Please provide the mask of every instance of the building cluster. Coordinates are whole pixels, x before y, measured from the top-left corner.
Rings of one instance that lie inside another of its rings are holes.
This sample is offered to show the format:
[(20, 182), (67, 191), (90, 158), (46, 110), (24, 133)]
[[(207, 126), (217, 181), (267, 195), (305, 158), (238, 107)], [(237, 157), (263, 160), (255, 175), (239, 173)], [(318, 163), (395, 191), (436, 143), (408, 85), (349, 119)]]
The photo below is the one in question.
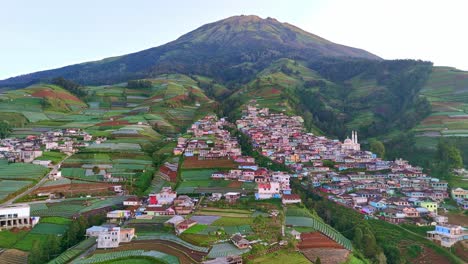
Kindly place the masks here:
[(227, 124), (224, 118), (219, 119), (213, 115), (209, 115), (196, 122), (187, 130), (187, 134), (192, 135), (192, 138), (180, 137), (178, 138), (177, 147), (172, 151), (176, 155), (180, 155), (182, 154), (187, 157), (197, 156), (199, 160), (226, 158), (240, 156), (241, 152), (237, 139), (231, 136), (229, 132), (222, 127)]
[[(295, 171), (295, 176), (309, 178), (312, 185), (325, 193), (329, 193), (330, 199), (369, 215), (378, 216), (392, 222), (400, 222), (417, 219), (427, 215), (436, 216), (439, 203), (449, 197), (447, 182), (431, 177), (423, 173), (422, 168), (413, 166), (404, 160), (387, 161), (379, 158), (371, 152), (361, 150), (357, 133), (353, 131), (351, 137), (346, 139), (342, 142), (305, 132), (302, 118), (297, 116), (288, 116), (281, 113), (269, 113), (268, 109), (260, 109), (253, 106), (248, 106), (240, 120), (236, 121), (237, 128), (251, 138), (253, 146), (262, 154), (276, 162), (285, 164)], [(271, 189), (277, 186), (264, 186)]]
[[(174, 148), (174, 154), (181, 155), (188, 157), (195, 157), (199, 160), (214, 159), (230, 159), (236, 164), (237, 168), (226, 171), (220, 171), (212, 173), (211, 178), (217, 180), (228, 180), (246, 182), (253, 182), (257, 183), (256, 199), (260, 199), (281, 198), (282, 196), (291, 194), (291, 189), (289, 184), (291, 175), (283, 172), (274, 172), (258, 166), (253, 157), (246, 156), (242, 156), (240, 147), (237, 138), (233, 137), (224, 127), (230, 125), (226, 120), (222, 119), (219, 120), (214, 116), (209, 115), (199, 121), (194, 123), (188, 131), (188, 134), (193, 136), (192, 138), (180, 137), (176, 148)], [(171, 173), (176, 169), (172, 164), (173, 170), (170, 164), (163, 165), (164, 174), (170, 178)], [(231, 197), (236, 195), (226, 194), (226, 200), (232, 201)]]
[(45, 166), (50, 166), (51, 161), (34, 160), (43, 155), (43, 150), (50, 151), (54, 150), (69, 154), (75, 153), (79, 147), (87, 146), (86, 141), (92, 141), (92, 136), (80, 129), (63, 129), (61, 130), (57, 130), (44, 132), (39, 135), (30, 135), (23, 139), (15, 138), (8, 138), (0, 140), (0, 159), (6, 159), (10, 162), (15, 162), (34, 163)]

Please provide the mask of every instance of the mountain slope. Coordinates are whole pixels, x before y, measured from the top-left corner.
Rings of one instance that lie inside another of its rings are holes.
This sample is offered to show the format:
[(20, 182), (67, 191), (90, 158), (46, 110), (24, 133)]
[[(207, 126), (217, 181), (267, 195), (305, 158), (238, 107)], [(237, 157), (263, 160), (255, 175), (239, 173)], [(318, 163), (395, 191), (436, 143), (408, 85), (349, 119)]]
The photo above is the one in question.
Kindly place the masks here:
[(280, 58), (287, 58), (307, 60), (315, 60), (325, 57), (350, 57), (374, 60), (380, 60), (380, 58), (366, 51), (333, 43), (286, 23), (282, 23), (272, 18), (262, 19), (256, 16), (236, 16), (205, 25), (180, 37), (176, 40), (167, 44), (135, 53), (93, 62), (78, 64), (56, 69), (33, 73), (7, 79), (0, 82), (0, 87), (23, 87), (41, 81), (46, 81), (59, 76), (87, 85), (111, 84), (129, 80), (151, 77), (164, 73), (198, 74), (216, 78), (222, 81), (248, 81), (259, 71), (268, 66), (271, 62)]

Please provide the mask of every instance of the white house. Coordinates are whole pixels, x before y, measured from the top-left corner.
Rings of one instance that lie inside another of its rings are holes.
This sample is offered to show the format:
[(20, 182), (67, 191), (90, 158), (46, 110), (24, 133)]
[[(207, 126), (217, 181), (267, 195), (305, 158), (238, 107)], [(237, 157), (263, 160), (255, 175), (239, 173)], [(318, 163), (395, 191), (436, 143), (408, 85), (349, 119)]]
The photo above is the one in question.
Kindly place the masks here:
[(280, 183), (278, 182), (270, 182), (266, 183), (258, 183), (257, 188), (258, 188), (258, 192), (256, 194), (256, 199), (265, 199), (276, 198), (280, 198)]
[(133, 228), (108, 227), (103, 226), (94, 226), (87, 229), (85, 234), (89, 237), (97, 237), (97, 248), (114, 248), (118, 247), (120, 243), (125, 242), (130, 242), (133, 238), (135, 233), (135, 229)]
[(0, 208), (0, 230), (4, 229), (8, 229), (16, 227), (16, 228), (31, 227), (33, 222), (30, 216), (30, 206), (26, 204), (22, 205), (11, 205)]
[(299, 195), (295, 194), (284, 194), (282, 198), (282, 203), (285, 204), (290, 204), (301, 203), (301, 199)]

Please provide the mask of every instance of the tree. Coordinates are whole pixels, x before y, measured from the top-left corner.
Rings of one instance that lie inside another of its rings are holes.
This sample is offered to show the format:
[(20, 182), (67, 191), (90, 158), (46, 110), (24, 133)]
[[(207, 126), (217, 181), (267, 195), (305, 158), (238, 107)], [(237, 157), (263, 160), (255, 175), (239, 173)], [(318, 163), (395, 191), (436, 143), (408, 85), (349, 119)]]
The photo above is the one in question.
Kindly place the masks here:
[(385, 148), (384, 144), (380, 141), (373, 139), (375, 140), (370, 140), (370, 151), (376, 154), (377, 154), (377, 156), (383, 159), (385, 156)]
[(444, 171), (447, 172), (452, 169), (456, 168), (460, 168), (463, 167), (463, 159), (460, 151), (454, 144), (450, 144), (448, 141), (444, 140), (440, 140), (437, 146), (437, 155), (436, 157), (439, 162), (439, 169)]
[(45, 258), (45, 253), (41, 245), (40, 241), (36, 240), (34, 240), (32, 246), (28, 259), (28, 262), (32, 264), (39, 264), (47, 262)]
[(355, 229), (353, 241), (355, 243), (356, 247), (360, 249), (362, 248), (362, 244), (363, 234), (362, 229), (360, 227), (356, 227)]
[(7, 121), (3, 120), (1, 121), (0, 122), (0, 138), (3, 139), (7, 137), (11, 134), (12, 130), (10, 123)]
[(99, 174), (100, 171), (99, 167), (95, 166), (92, 168), (92, 170), (94, 174)]
[(47, 237), (45, 246), (42, 248), (44, 248), (44, 252), (46, 252), (47, 256), (47, 260), (50, 260), (56, 257), (60, 252), (60, 243), (59, 238), (53, 235), (48, 235)]
[(127, 87), (130, 88), (138, 89), (139, 88), (146, 88), (144, 89), (152, 88), (152, 82), (148, 80), (131, 80), (127, 82)]
[(321, 264), (321, 260), (320, 257), (317, 257), (314, 263), (315, 264)]

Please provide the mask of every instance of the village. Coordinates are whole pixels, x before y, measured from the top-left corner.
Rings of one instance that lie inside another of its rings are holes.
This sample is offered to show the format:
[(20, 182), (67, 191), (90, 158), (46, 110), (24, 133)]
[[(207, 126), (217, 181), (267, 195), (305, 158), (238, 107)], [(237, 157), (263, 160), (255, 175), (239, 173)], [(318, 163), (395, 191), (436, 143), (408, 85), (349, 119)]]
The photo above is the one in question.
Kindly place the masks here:
[[(31, 163), (48, 167), (52, 165), (52, 160), (40, 160), (36, 159), (43, 155), (43, 151), (58, 151), (67, 155), (71, 155), (77, 152), (79, 148), (88, 146), (90, 141), (92, 140), (92, 136), (81, 129), (62, 129), (60, 130), (52, 130), (43, 132), (38, 135), (31, 135), (21, 139), (17, 138), (6, 138), (0, 140), (0, 159), (5, 159), (9, 162), (15, 163), (16, 162)], [(105, 139), (95, 139), (98, 144)]]
[(440, 236), (432, 235), (440, 228), (445, 227), (458, 230), (446, 246), (451, 246), (459, 240), (463, 240), (466, 232), (461, 232), (462, 226), (447, 226), (447, 217), (438, 215), (439, 206), (446, 198), (453, 198), (461, 209), (467, 209), (468, 197), (468, 191), (461, 188), (453, 188), (449, 195), (447, 182), (426, 175), (420, 167), (415, 167), (404, 160), (386, 161), (379, 158), (371, 152), (361, 150), (358, 140), (357, 132), (353, 131), (351, 137), (346, 139), (342, 142), (304, 132), (302, 117), (295, 116), (291, 117), (283, 114), (270, 114), (268, 109), (259, 109), (253, 106), (249, 106), (241, 119), (236, 122), (238, 128), (250, 137), (254, 146), (264, 155), (277, 162), (286, 164), (295, 171), (294, 177), (301, 177), (309, 179), (311, 185), (337, 203), (354, 209), (370, 217), (375, 217), (395, 224), (404, 223), (411, 223), (423, 225), (437, 224), (436, 231), (427, 234), (429, 238), (442, 240)]
[[(438, 214), (440, 203), (451, 196), (461, 208), (467, 209), (468, 191), (458, 188), (448, 191), (448, 184), (423, 173), (422, 168), (412, 166), (406, 160), (385, 161), (368, 151), (361, 150), (357, 132), (352, 132), (351, 137), (342, 142), (305, 132), (302, 118), (278, 113), (270, 113), (268, 109), (250, 106), (243, 112), (242, 118), (233, 123), (209, 114), (193, 124), (184, 135), (177, 138), (171, 157), (159, 167), (157, 174), (166, 184), (142, 197), (123, 195), (121, 201), (105, 214), (106, 221), (101, 225), (96, 225), (86, 229), (86, 236), (90, 242), (94, 240), (96, 253), (103, 253), (107, 250), (123, 251), (137, 248), (142, 245), (164, 251), (157, 243), (167, 243), (187, 253), (179, 256), (183, 263), (197, 262), (212, 263), (243, 263), (243, 257), (254, 259), (271, 252), (288, 252), (292, 249), (298, 249), (310, 262), (321, 258), (334, 264), (346, 261), (353, 249), (352, 242), (304, 207), (300, 196), (294, 193), (290, 185), (292, 179), (298, 179), (332, 201), (360, 212), (364, 219), (379, 219), (395, 224), (408, 223), (422, 225), (435, 225), (435, 230), (427, 232), (427, 238), (438, 242), (445, 247), (450, 247), (458, 241), (466, 239), (468, 233), (463, 227), (448, 224), (447, 217)], [(11, 162), (31, 162), (41, 155), (41, 149), (63, 151), (69, 155), (92, 140), (92, 136), (81, 130), (63, 130), (49, 132), (22, 140), (8, 139), (1, 142), (2, 155)], [(28, 205), (10, 205), (1, 209), (2, 229), (33, 227), (40, 222), (40, 217), (35, 216)], [(237, 129), (251, 140), (252, 147), (272, 162), (286, 165), (289, 171), (275, 171), (258, 165), (255, 157), (243, 155), (238, 138), (231, 134), (232, 129)], [(117, 194), (123, 192), (122, 186), (118, 184)]]

